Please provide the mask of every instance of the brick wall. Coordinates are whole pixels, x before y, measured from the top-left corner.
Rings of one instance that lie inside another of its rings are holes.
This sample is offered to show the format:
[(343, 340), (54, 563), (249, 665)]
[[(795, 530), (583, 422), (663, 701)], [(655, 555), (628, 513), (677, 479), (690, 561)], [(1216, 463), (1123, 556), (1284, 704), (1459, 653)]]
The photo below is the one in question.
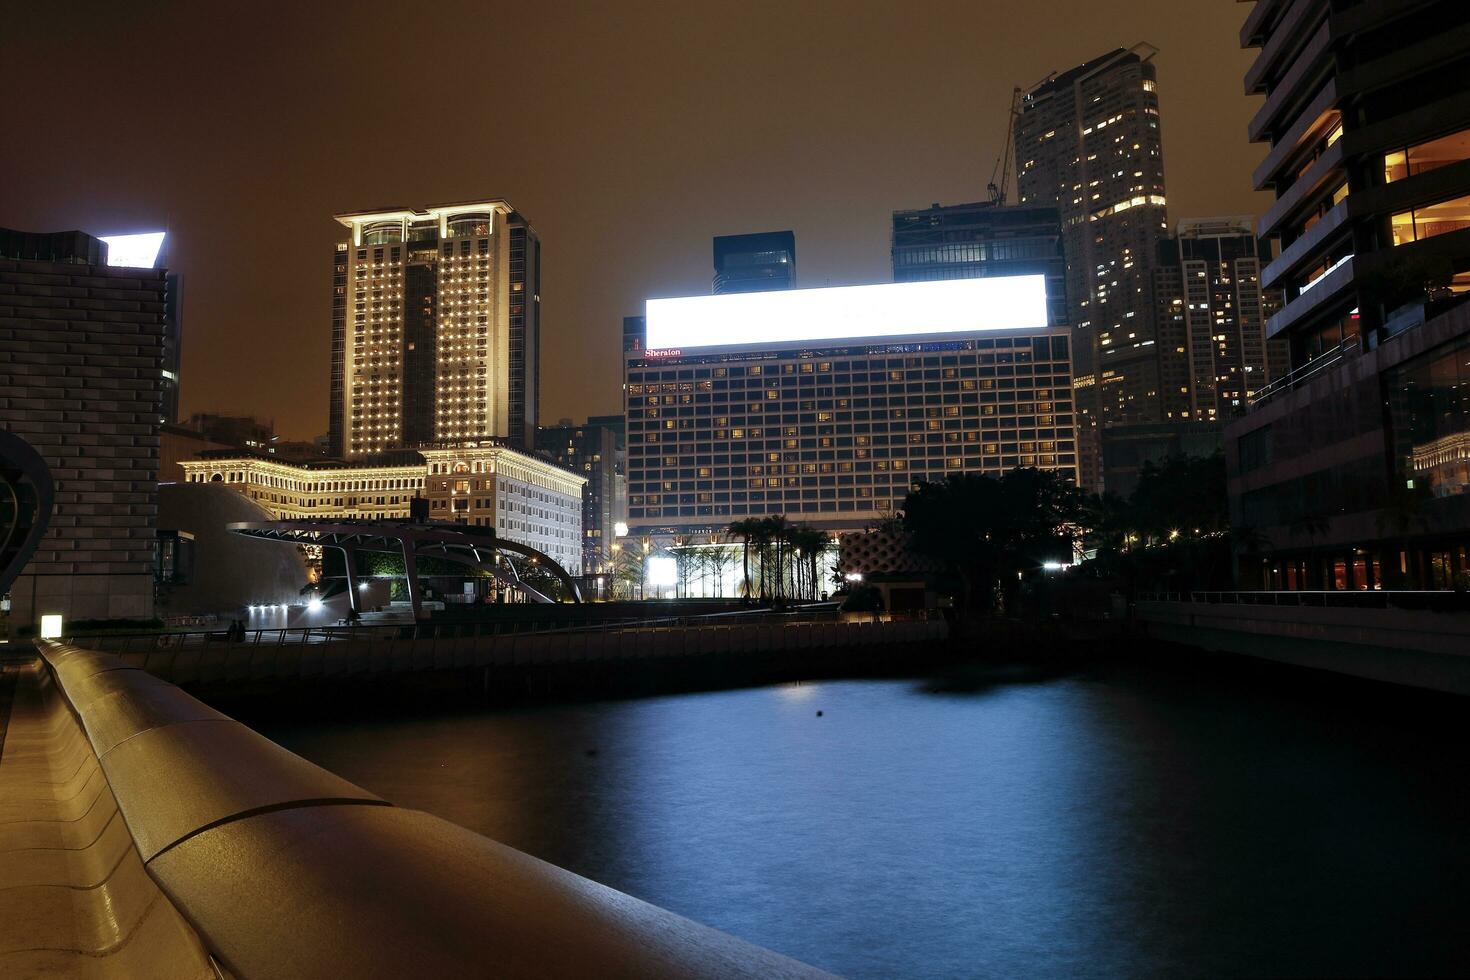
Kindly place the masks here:
[(149, 618), (153, 615), (153, 575), (162, 361), (165, 324), (165, 275), (163, 271), (0, 259), (0, 426), (28, 440), (48, 462), (56, 487), (56, 508), (41, 548), (12, 588), (12, 623), (26, 624), (49, 612), (71, 619)]

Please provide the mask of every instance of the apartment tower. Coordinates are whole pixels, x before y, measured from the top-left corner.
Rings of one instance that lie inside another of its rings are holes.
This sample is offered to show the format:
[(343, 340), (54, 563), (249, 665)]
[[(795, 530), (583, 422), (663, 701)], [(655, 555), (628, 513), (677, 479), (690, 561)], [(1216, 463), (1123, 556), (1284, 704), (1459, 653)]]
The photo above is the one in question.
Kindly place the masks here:
[(1266, 339), (1265, 319), (1279, 307), (1279, 294), (1261, 289), (1262, 250), (1254, 231), (1254, 218), (1248, 215), (1180, 221), (1174, 237), (1162, 241), (1155, 274), (1156, 314), (1159, 338), (1163, 416), (1169, 421), (1211, 422), (1241, 415), (1257, 392), (1287, 372), (1285, 343)]
[(1014, 125), (1019, 202), (1056, 206), (1063, 229), (1078, 414), (1079, 468), (1082, 485), (1092, 490), (1101, 484), (1100, 426), (1161, 421), (1161, 376), (1152, 298), (1152, 276), (1160, 240), (1167, 235), (1165, 184), (1153, 48), (1144, 44), (1117, 50), (1045, 80), (1024, 94)]

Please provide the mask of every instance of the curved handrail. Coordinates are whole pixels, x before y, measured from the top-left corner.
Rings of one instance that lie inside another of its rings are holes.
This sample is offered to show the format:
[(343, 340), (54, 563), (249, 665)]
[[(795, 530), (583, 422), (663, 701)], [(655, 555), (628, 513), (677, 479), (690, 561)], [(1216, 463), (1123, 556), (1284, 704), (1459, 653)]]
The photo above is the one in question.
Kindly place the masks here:
[(234, 975), (244, 977), (550, 976), (791, 978), (827, 976), (820, 971), (608, 888), (423, 812), (400, 808), (296, 756), (167, 683), (104, 653), (43, 641), (41, 652), (91, 743), (150, 875), (189, 921), (212, 954)]

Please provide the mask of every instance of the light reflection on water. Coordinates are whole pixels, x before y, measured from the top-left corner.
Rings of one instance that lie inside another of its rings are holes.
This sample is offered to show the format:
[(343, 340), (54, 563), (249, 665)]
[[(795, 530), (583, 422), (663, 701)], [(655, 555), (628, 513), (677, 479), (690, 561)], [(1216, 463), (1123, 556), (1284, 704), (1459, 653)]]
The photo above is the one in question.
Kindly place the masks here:
[(1470, 885), (1469, 806), (1459, 791), (1469, 753), (1456, 725), (1460, 702), (1240, 662), (1211, 660), (1194, 669), (1171, 663), (1124, 662), (1055, 678), (1005, 671), (941, 684), (898, 680), (832, 682), (621, 701), (351, 722), (256, 722), (258, 728), (288, 747), (401, 805), (419, 807), (664, 907), (839, 973), (857, 977), (1467, 972), (1470, 958), (1456, 938)]

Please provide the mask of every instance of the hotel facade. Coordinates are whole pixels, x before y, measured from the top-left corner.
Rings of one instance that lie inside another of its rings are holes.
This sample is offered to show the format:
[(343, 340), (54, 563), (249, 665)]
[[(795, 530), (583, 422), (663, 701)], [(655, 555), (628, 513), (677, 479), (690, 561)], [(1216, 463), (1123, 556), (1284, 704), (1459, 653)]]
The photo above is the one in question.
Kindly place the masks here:
[(914, 485), (963, 472), (998, 474), (1017, 465), (1054, 469), (1075, 480), (1077, 463), (1068, 329), (1049, 326), (1044, 277), (1038, 275), (804, 290), (649, 301), (645, 317), (625, 320), (625, 396), (630, 533), (660, 539), (722, 531), (734, 520), (775, 515), (830, 531), (859, 530), (898, 508)]
[(391, 209), (340, 214), (335, 217), (350, 233), (334, 250), (329, 455), (349, 459), (430, 443), (493, 438), (520, 449), (532, 446), (538, 407), (539, 301), (540, 249), (538, 236), (522, 216), (501, 199), (413, 209)]
[(277, 519), (352, 520), (409, 520), (414, 497), (427, 499), (429, 519), (494, 528), (497, 535), (542, 551), (574, 574), (582, 567), (582, 476), (538, 458), (495, 444), (482, 443), (384, 454), (370, 460), (293, 463), (269, 457), (229, 451), (203, 454), (200, 459), (181, 461), (187, 483), (225, 483), (270, 511)]

